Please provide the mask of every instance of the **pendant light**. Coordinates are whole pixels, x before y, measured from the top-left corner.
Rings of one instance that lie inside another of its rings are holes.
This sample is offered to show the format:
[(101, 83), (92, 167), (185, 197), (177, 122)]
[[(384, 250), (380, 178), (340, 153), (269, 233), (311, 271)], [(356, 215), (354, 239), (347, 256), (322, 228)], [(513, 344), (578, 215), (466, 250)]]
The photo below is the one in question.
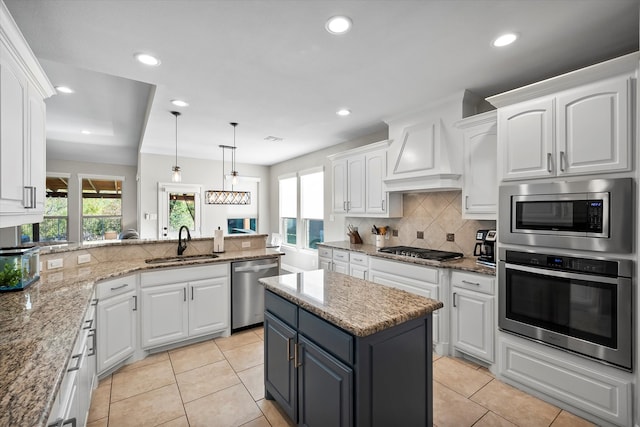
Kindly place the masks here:
[(238, 124), (237, 122), (230, 122), (230, 124), (233, 128), (233, 140), (232, 161), (231, 182), (232, 186), (238, 184), (239, 176), (238, 172), (236, 171), (235, 164), (236, 141), (236, 128)]
[[(236, 149), (235, 138), (235, 130), (238, 123), (234, 122), (230, 122), (234, 129), (234, 141), (233, 146), (225, 145), (218, 145), (222, 150), (222, 190), (209, 190), (205, 192), (205, 204), (232, 205), (246, 205), (251, 204), (251, 193), (247, 191), (235, 191), (232, 186), (238, 184), (239, 180), (239, 174), (235, 169), (235, 153)], [(225, 175), (224, 171), (225, 157), (225, 150), (232, 150), (231, 174)], [(230, 191), (225, 190), (225, 181), (231, 179), (232, 189)]]
[(181, 170), (177, 163), (178, 151), (178, 117), (182, 113), (175, 111), (170, 111), (175, 117), (176, 121), (175, 130), (176, 135), (175, 138), (175, 164), (172, 168), (172, 182), (181, 182)]

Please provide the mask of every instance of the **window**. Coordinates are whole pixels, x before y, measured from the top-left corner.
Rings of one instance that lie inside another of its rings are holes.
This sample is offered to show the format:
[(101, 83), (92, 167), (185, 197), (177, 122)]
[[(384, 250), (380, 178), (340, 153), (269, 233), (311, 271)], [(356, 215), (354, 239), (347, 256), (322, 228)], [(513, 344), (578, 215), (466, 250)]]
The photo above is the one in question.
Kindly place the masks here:
[(324, 241), (324, 224), (323, 220), (324, 210), (324, 172), (320, 169), (307, 170), (293, 176), (287, 176), (279, 178), (280, 226), (280, 233), (284, 235), (283, 243), (305, 249), (317, 249), (317, 244)]
[(227, 220), (228, 234), (255, 234), (257, 230), (257, 218), (229, 218)]
[(21, 239), (22, 243), (30, 242), (63, 241), (68, 240), (68, 182), (69, 176), (64, 176), (47, 176), (46, 181), (46, 193), (44, 217), (42, 223), (32, 224), (26, 224), (21, 226)]
[(305, 235), (305, 248), (317, 249), (317, 244), (324, 241), (324, 225), (323, 221), (324, 209), (324, 175), (322, 171), (307, 173), (300, 175), (300, 203), (301, 211), (300, 215)]
[(284, 236), (283, 243), (296, 246), (297, 242), (297, 176), (290, 177), (279, 179), (279, 200), (281, 224), (281, 232)]
[(100, 178), (84, 178), (81, 180), (82, 190), (82, 235), (84, 241), (92, 240), (115, 239), (122, 232), (122, 179), (113, 179), (102, 177)]

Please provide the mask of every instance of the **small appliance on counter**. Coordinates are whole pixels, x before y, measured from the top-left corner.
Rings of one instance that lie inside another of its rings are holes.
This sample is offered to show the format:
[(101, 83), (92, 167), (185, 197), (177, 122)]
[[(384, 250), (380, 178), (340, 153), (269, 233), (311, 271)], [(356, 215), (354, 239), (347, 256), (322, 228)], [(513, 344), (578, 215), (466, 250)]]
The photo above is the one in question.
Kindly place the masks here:
[(479, 264), (495, 268), (496, 267), (495, 254), (495, 245), (497, 238), (497, 234), (496, 230), (478, 230), (476, 234), (476, 242), (473, 255), (478, 257), (477, 262)]
[(27, 247), (16, 247), (0, 248), (0, 292), (22, 290), (40, 278), (39, 247), (33, 246)]

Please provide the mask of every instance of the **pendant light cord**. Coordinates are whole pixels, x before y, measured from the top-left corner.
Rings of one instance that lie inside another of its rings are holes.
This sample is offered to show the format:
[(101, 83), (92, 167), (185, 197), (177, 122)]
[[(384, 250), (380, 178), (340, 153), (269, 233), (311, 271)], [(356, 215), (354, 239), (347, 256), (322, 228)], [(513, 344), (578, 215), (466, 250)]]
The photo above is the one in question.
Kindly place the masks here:
[(177, 158), (178, 156), (178, 116), (182, 114), (181, 113), (177, 111), (171, 111), (171, 112), (175, 117), (175, 166), (178, 166)]

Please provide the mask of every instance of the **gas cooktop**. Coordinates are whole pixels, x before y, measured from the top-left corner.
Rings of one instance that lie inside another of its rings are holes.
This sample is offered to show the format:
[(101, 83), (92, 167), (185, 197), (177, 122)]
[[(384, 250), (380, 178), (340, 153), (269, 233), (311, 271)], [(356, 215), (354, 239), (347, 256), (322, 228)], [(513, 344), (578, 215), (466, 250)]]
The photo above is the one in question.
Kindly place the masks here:
[(379, 249), (379, 252), (424, 259), (442, 261), (456, 259), (464, 257), (462, 253), (444, 251), (406, 246), (393, 246), (391, 247), (386, 247)]

